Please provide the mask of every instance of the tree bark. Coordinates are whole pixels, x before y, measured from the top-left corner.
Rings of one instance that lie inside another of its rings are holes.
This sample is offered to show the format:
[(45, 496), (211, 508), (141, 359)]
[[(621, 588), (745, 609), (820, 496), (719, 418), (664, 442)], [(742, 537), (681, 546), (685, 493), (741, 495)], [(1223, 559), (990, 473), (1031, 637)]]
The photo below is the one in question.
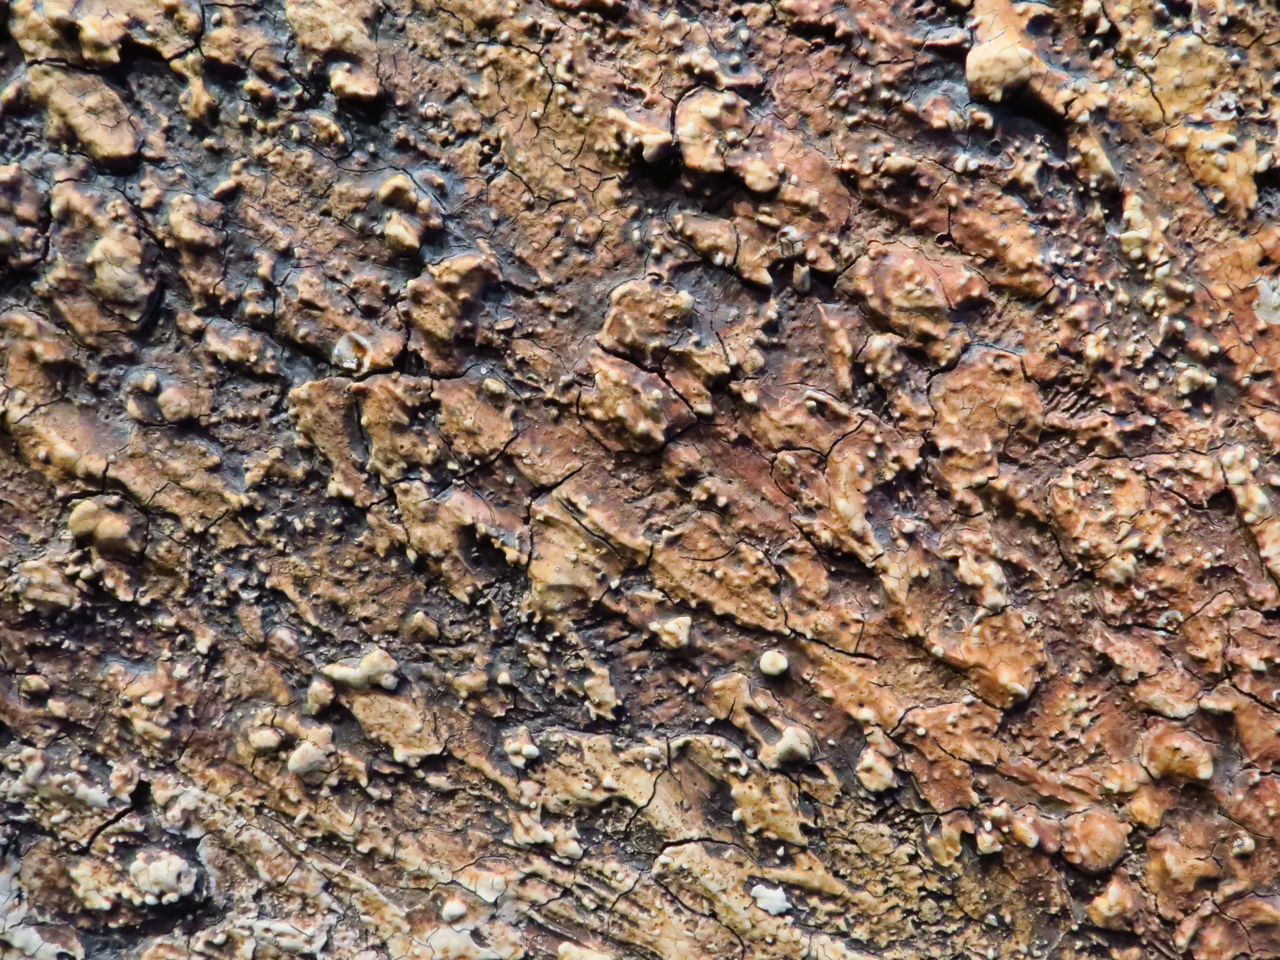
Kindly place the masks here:
[(635, 0), (76, 0), (9, 0), (0, 46), (0, 946), (3, 957), (427, 960), (862, 960), (1279, 956), (1280, 522), (1271, 503), (1280, 421), (1275, 69), (1280, 16), (1267, 6), (1229, 3), (802, 0), (646, 4)]

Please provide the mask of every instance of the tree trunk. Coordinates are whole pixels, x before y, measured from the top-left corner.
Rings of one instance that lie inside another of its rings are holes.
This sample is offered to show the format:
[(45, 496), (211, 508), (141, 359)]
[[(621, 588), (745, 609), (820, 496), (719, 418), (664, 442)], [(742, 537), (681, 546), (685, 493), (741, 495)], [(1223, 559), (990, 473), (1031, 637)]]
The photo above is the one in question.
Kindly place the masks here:
[(76, 0), (9, 0), (0, 43), (0, 606), (0, 957), (377, 960), (880, 960), (1280, 956), (1280, 714), (1280, 522), (1270, 502), (1280, 435), (1280, 231), (1273, 154), (1280, 16), (1266, 4), (855, 0), (649, 4), (634, 0)]

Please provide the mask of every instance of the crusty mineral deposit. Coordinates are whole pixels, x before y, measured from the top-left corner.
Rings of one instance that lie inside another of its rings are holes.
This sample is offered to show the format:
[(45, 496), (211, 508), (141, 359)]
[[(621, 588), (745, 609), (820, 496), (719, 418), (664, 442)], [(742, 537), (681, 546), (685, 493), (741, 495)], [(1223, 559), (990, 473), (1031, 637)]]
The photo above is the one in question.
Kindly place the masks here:
[(0, 955), (6, 960), (1028, 960), (1280, 958), (1280, 585), (1280, 9), (1262, 0), (0, 0)]

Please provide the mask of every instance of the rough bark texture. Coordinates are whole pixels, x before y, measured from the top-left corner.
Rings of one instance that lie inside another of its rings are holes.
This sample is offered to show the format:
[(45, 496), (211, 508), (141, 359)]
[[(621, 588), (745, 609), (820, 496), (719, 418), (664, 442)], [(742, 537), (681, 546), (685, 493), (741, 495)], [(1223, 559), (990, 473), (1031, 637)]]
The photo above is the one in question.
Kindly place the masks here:
[(1271, 503), (1280, 433), (1280, 179), (1273, 168), (1280, 14), (1247, 0), (936, 0), (680, 0), (8, 0), (0, 44), (0, 942), (5, 958), (559, 960), (1280, 957), (1280, 520)]

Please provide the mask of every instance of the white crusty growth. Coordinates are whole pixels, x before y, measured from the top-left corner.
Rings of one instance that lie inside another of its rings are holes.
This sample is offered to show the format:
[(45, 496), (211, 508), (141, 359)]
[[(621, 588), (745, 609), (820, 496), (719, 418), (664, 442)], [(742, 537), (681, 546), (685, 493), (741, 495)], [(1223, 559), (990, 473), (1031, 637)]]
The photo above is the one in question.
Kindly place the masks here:
[(386, 689), (393, 689), (397, 683), (396, 673), (400, 664), (383, 649), (379, 647), (369, 652), (356, 663), (345, 661), (324, 666), (322, 671), (326, 677), (336, 682), (353, 687), (365, 687), (380, 686)]

